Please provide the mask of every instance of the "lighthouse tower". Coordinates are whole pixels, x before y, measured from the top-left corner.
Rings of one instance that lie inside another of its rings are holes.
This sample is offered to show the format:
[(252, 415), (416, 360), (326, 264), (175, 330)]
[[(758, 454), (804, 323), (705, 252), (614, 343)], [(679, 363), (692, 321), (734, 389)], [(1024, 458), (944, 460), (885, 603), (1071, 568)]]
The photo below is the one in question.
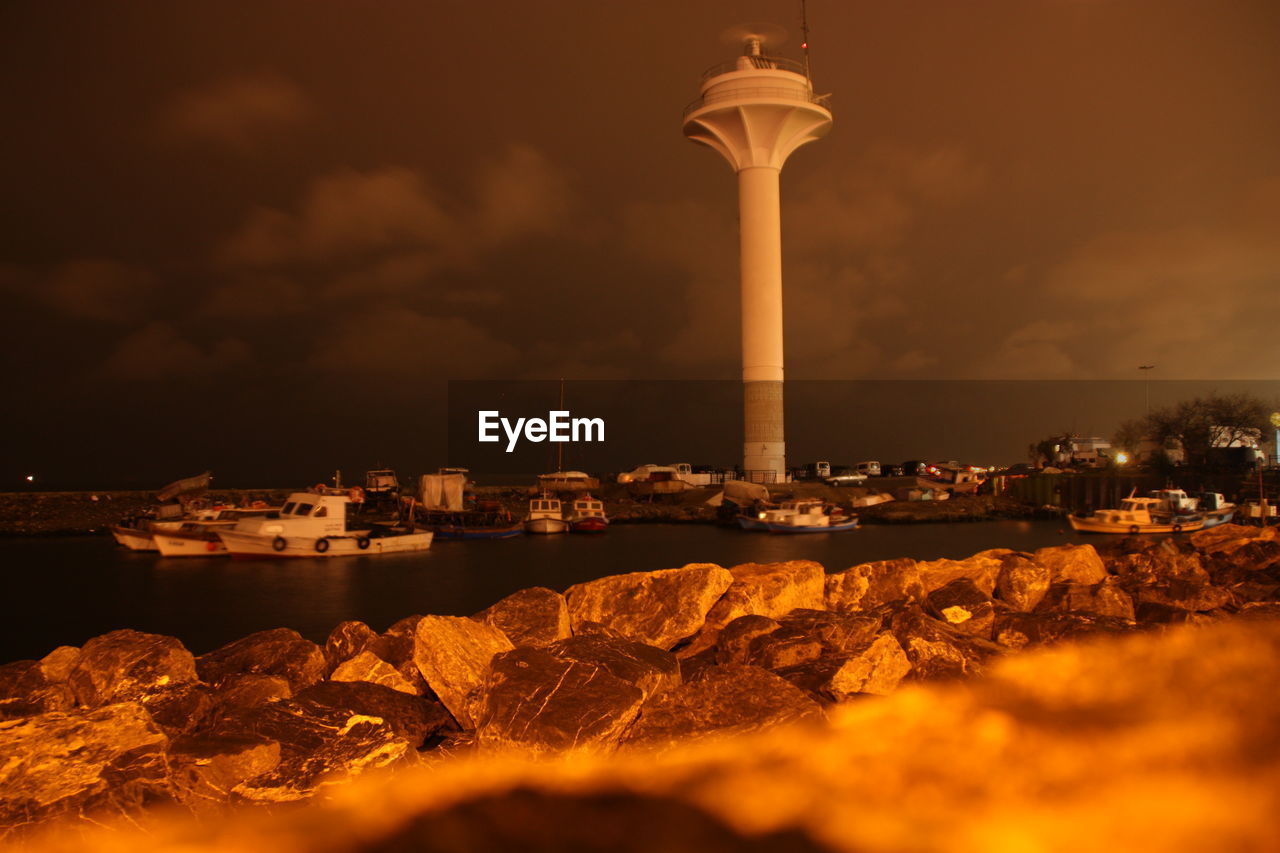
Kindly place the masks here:
[(688, 138), (717, 150), (737, 173), (739, 197), (741, 309), (744, 398), (744, 468), (749, 479), (783, 482), (786, 474), (783, 401), (783, 338), (779, 182), (781, 169), (788, 156), (800, 146), (826, 135), (833, 121), (823, 97), (815, 96), (805, 65), (764, 53), (768, 31), (742, 34), (743, 53), (737, 60), (713, 67), (703, 74), (700, 97), (685, 110), (682, 130)]

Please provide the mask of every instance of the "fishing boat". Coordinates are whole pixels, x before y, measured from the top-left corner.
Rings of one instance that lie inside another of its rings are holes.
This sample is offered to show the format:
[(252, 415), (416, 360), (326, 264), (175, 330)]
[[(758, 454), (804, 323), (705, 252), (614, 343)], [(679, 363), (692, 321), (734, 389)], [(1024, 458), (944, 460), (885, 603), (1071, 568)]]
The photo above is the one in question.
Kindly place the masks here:
[(759, 514), (754, 525), (748, 527), (739, 523), (746, 529), (764, 530), (773, 533), (787, 533), (791, 534), (806, 533), (841, 532), (856, 529), (858, 525), (858, 518), (832, 513), (825, 501), (817, 498), (782, 502), (778, 507), (765, 510)]
[(1154, 497), (1131, 497), (1122, 500), (1119, 509), (1100, 509), (1086, 516), (1069, 515), (1068, 520), (1075, 531), (1086, 533), (1121, 534), (1146, 534), (1191, 532), (1205, 527), (1205, 517), (1191, 512), (1174, 512), (1166, 499)]
[(188, 557), (226, 554), (227, 550), (217, 534), (220, 529), (231, 529), (243, 518), (262, 516), (279, 509), (264, 506), (245, 508), (232, 507), (211, 509), (212, 517), (199, 517), (194, 520), (183, 521), (176, 529), (167, 527), (153, 531), (153, 544), (163, 557)]
[(508, 539), (524, 535), (525, 531), (523, 523), (517, 522), (512, 524), (501, 526), (482, 525), (472, 526), (452, 524), (440, 524), (433, 527), (437, 540), (475, 540)]
[(578, 533), (594, 533), (603, 532), (607, 529), (609, 521), (605, 512), (603, 501), (595, 498), (588, 494), (584, 494), (573, 501), (568, 518), (571, 532)]
[(550, 497), (544, 493), (541, 497), (530, 500), (529, 510), (523, 522), (524, 529), (527, 533), (540, 534), (554, 534), (567, 532), (570, 523), (564, 518), (561, 501), (557, 498)]
[(242, 519), (229, 529), (216, 531), (219, 539), (233, 557), (322, 557), (367, 555), (422, 551), (429, 549), (434, 532), (415, 532), (412, 528), (389, 526), (354, 527), (349, 525), (347, 508), (351, 501), (351, 493), (340, 488), (292, 493), (278, 512), (265, 516)]
[(1204, 519), (1204, 527), (1210, 527), (1230, 522), (1236, 513), (1237, 505), (1226, 500), (1224, 495), (1220, 493), (1205, 492), (1200, 494), (1197, 503), (1197, 511)]

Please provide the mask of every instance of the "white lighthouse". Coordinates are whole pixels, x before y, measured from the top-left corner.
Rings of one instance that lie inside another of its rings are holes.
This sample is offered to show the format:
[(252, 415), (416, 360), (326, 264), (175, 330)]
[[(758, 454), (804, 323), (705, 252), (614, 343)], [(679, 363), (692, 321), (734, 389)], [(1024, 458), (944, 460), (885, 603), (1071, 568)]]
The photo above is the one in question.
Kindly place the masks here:
[(750, 479), (784, 481), (786, 472), (783, 403), (783, 339), (779, 183), (781, 169), (788, 156), (800, 146), (826, 135), (833, 119), (823, 97), (815, 96), (804, 64), (766, 54), (764, 48), (772, 33), (768, 28), (742, 32), (743, 54), (734, 61), (713, 67), (703, 74), (700, 97), (684, 111), (683, 134), (718, 151), (737, 173), (739, 194), (741, 304), (744, 401), (744, 467)]

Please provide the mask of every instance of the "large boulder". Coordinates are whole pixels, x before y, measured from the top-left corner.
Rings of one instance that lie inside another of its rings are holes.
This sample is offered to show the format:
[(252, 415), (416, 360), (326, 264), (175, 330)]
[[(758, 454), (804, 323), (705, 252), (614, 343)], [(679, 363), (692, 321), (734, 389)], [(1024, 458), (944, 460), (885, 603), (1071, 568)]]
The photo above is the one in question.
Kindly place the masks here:
[(563, 660), (583, 663), (598, 667), (640, 689), (645, 700), (665, 690), (678, 686), (681, 682), (681, 670), (676, 656), (665, 650), (628, 640), (600, 635), (581, 635), (551, 644), (545, 648), (552, 655)]
[(267, 773), (279, 764), (281, 753), (280, 743), (268, 738), (246, 735), (221, 735), (198, 734), (174, 739), (168, 750), (169, 777), (174, 797), (185, 806), (197, 814), (207, 816), (221, 815), (229, 809), (234, 788), (247, 780)]
[(68, 681), (81, 656), (81, 651), (79, 647), (63, 645), (56, 648), (39, 660), (41, 670), (46, 679), (52, 682), (64, 682)]
[(741, 616), (729, 623), (719, 634), (714, 650), (713, 661), (718, 664), (746, 664), (750, 656), (751, 643), (758, 637), (771, 634), (781, 627), (781, 623), (771, 618), (755, 615)]
[(140, 704), (129, 702), (108, 705), (99, 709), (49, 713), (0, 723), (0, 832), (54, 817), (75, 816), (91, 821), (99, 811), (106, 815), (137, 814), (147, 805), (169, 799), (165, 755), (169, 739)]
[(681, 568), (632, 573), (607, 577), (570, 587), (565, 593), (575, 634), (581, 622), (597, 622), (630, 639), (664, 649), (671, 649), (680, 641), (693, 635), (703, 626), (708, 612), (733, 581), (733, 575), (722, 567), (712, 564), (690, 564)]
[(794, 666), (776, 670), (776, 674), (825, 701), (843, 701), (860, 694), (884, 695), (892, 692), (911, 669), (911, 663), (893, 633), (885, 631), (858, 650), (848, 654), (824, 657)]
[(997, 614), (994, 632), (995, 641), (1008, 649), (1019, 650), (1029, 646), (1047, 645), (1084, 638), (1098, 634), (1128, 633), (1137, 629), (1133, 621), (1119, 617), (1080, 612), (1050, 612), (1022, 613), (1009, 611)]
[(274, 700), (292, 698), (293, 691), (287, 679), (282, 676), (257, 673), (242, 673), (229, 676), (221, 681), (213, 696), (215, 704), (219, 709), (251, 708)]
[(471, 709), (472, 693), (483, 683), (493, 656), (514, 648), (507, 636), (495, 627), (463, 617), (437, 616), (423, 616), (416, 623), (413, 659), (419, 671), (431, 689), (440, 699), (462, 728), (471, 729), (474, 725)]
[(1266, 528), (1235, 524), (1224, 524), (1200, 530), (1189, 535), (1188, 539), (1193, 547), (1207, 555), (1229, 553), (1252, 542), (1275, 541), (1277, 528), (1273, 527)]
[(1051, 582), (1051, 572), (1048, 566), (1038, 562), (1029, 555), (1013, 552), (1003, 558), (1001, 568), (996, 580), (996, 596), (1009, 607), (1015, 610), (1027, 612), (1035, 609), (1049, 589)]
[(381, 639), (379, 634), (363, 622), (352, 620), (339, 623), (329, 634), (323, 650), (330, 673), (341, 664), (376, 646)]
[(1175, 579), (1164, 583), (1144, 587), (1137, 593), (1137, 600), (1140, 604), (1153, 603), (1193, 612), (1206, 612), (1220, 609), (1234, 602), (1229, 590), (1207, 584)]
[(39, 661), (26, 660), (0, 666), (0, 720), (20, 718), (49, 712), (70, 710), (75, 704), (75, 695), (65, 682), (49, 680)]
[(535, 587), (521, 590), (508, 596), (472, 617), (502, 631), (515, 646), (541, 646), (570, 637), (572, 633), (567, 603), (563, 595), (549, 588)]
[(1158, 543), (1147, 543), (1142, 549), (1125, 553), (1107, 560), (1111, 571), (1123, 581), (1125, 588), (1132, 592), (1141, 587), (1173, 581), (1187, 582), (1201, 585), (1211, 583), (1211, 577), (1200, 554), (1188, 548), (1180, 548), (1170, 540), (1163, 540)]
[(990, 640), (994, 620), (994, 605), (989, 595), (981, 590), (973, 580), (966, 576), (951, 581), (943, 587), (933, 590), (926, 596), (925, 609), (931, 615), (963, 633)]
[(797, 610), (777, 620), (780, 626), (771, 633), (755, 637), (748, 645), (745, 662), (771, 670), (800, 664), (827, 655), (838, 655), (853, 652), (871, 640), (879, 630), (882, 623), (880, 617), (857, 612), (838, 612), (818, 610)]
[(68, 681), (79, 703), (87, 707), (96, 707), (115, 702), (138, 700), (152, 693), (197, 679), (195, 659), (177, 638), (125, 629), (115, 631), (86, 641)]
[(825, 607), (831, 610), (872, 610), (894, 602), (921, 599), (925, 593), (916, 560), (905, 558), (860, 564), (840, 572), (827, 575), (825, 579)]
[(1033, 560), (1049, 570), (1051, 583), (1097, 584), (1106, 579), (1108, 573), (1101, 557), (1092, 545), (1064, 545), (1047, 547), (1035, 550)]
[(486, 749), (516, 748), (536, 754), (575, 749), (596, 751), (613, 749), (636, 717), (645, 697), (642, 690), (598, 664), (558, 657), (548, 649), (524, 647), (496, 655), (488, 671), (476, 712), (476, 735), (479, 746)]
[(797, 560), (767, 564), (749, 563), (729, 568), (734, 581), (707, 613), (704, 625), (690, 644), (680, 650), (681, 657), (692, 655), (711, 647), (722, 629), (733, 620), (745, 615), (756, 615), (775, 618), (797, 609), (821, 610), (825, 608), (824, 592), (825, 569), (815, 561)]
[(713, 668), (703, 678), (662, 694), (645, 704), (626, 741), (627, 746), (663, 749), (710, 736), (737, 735), (785, 724), (822, 718), (820, 705), (806, 693), (782, 678), (758, 667), (728, 665)]
[(1134, 600), (1123, 588), (1121, 580), (1116, 577), (1109, 577), (1100, 583), (1094, 584), (1059, 583), (1053, 585), (1035, 612), (1079, 612), (1102, 616), (1108, 616), (1133, 621), (1135, 617)]
[(280, 676), (286, 680), (294, 693), (320, 681), (327, 673), (327, 663), (321, 648), (292, 629), (278, 628), (255, 633), (198, 657), (196, 662), (201, 679), (215, 688), (232, 675), (248, 673)]
[(410, 695), (421, 695), (421, 690), (417, 684), (392, 665), (379, 657), (371, 651), (365, 650), (335, 667), (330, 677), (330, 681), (345, 682), (364, 682), (382, 685)]
[(994, 593), (996, 582), (1004, 563), (1004, 558), (1015, 552), (1006, 549), (993, 549), (980, 552), (961, 560), (941, 559), (919, 563), (917, 567), (924, 595), (962, 578), (968, 580), (989, 597)]
[(892, 632), (904, 650), (912, 666), (911, 678), (917, 680), (956, 678), (982, 674), (990, 660), (1004, 653), (1004, 649), (993, 642), (958, 631), (951, 625), (928, 616), (919, 606), (913, 606), (894, 614), (890, 623)]

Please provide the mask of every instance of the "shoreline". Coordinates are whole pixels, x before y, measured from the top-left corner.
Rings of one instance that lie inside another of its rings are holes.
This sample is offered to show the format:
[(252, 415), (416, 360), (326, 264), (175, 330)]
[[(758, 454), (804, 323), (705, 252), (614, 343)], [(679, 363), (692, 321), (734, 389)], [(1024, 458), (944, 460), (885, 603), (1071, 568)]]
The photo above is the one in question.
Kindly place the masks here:
[[(154, 490), (112, 490), (106, 491), (0, 492), (0, 538), (30, 538), (107, 535), (108, 527), (129, 516), (141, 514), (154, 505)], [(959, 495), (945, 501), (894, 501), (854, 510), (864, 524), (964, 523), (1024, 518), (1058, 518), (1061, 513), (990, 495)], [(719, 491), (718, 487), (692, 488), (680, 494), (660, 497), (652, 501), (634, 498), (622, 488), (610, 485), (599, 490), (612, 524), (717, 524), (717, 510), (704, 502)], [(486, 486), (475, 489), (480, 500), (497, 501), (514, 516), (522, 515), (534, 486)], [(797, 483), (771, 489), (779, 497), (791, 494), (802, 497), (819, 497), (845, 504), (862, 491), (855, 487), (833, 487), (810, 483)], [(293, 489), (212, 489), (208, 496), (213, 500), (244, 505), (260, 499), (277, 506)]]

